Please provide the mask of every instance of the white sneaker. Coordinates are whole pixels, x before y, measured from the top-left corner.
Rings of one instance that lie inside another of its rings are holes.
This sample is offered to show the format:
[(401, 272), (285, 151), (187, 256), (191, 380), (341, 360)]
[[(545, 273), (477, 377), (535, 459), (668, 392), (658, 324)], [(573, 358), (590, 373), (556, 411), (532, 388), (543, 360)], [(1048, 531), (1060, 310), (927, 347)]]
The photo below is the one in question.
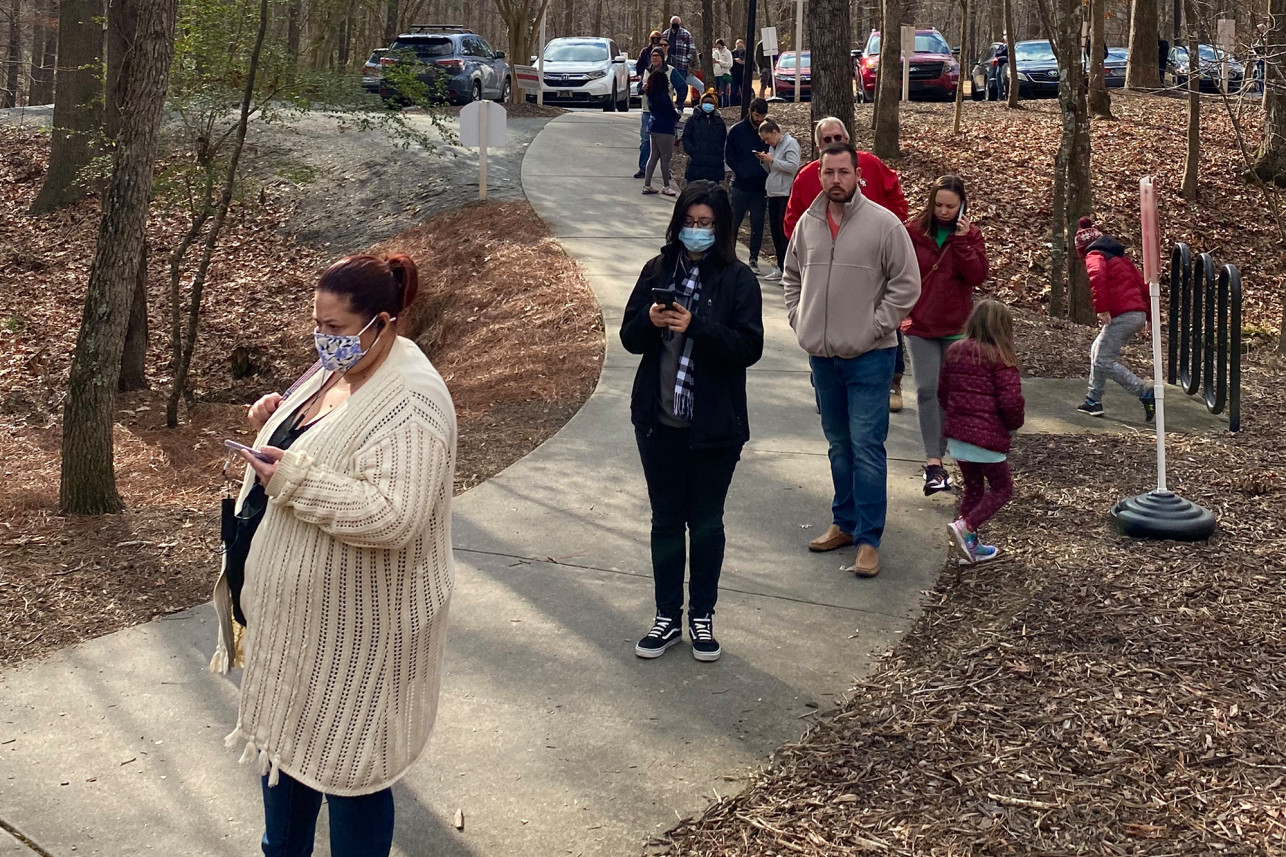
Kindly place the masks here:
[(764, 275), (763, 279), (770, 281), (778, 281), (782, 279), (782, 271), (778, 268), (774, 267), (768, 274)]

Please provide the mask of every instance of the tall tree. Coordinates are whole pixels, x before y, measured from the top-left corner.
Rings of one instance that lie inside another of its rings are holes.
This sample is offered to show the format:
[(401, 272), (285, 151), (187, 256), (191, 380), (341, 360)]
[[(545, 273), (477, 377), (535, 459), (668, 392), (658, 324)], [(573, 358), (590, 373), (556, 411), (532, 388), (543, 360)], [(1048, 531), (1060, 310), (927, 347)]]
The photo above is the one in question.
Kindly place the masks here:
[(57, 50), (57, 0), (48, 0), (38, 8), (33, 31), (32, 68), (28, 105), (42, 105), (51, 103), (53, 99), (54, 70)]
[(1195, 0), (1183, 0), (1184, 23), (1187, 29), (1187, 47), (1189, 62), (1188, 73), (1187, 146), (1181, 191), (1184, 198), (1190, 201), (1196, 201), (1198, 197), (1198, 179), (1200, 156), (1200, 100), (1199, 39), (1197, 10)]
[(0, 108), (11, 108), (16, 106), (20, 81), (20, 72), (22, 65), (22, 49), (21, 34), (22, 4), (21, 0), (11, 0), (8, 17), (8, 35), (5, 82), (0, 94)]
[(1132, 89), (1145, 89), (1158, 88), (1161, 84), (1159, 57), (1160, 26), (1158, 12), (1158, 0), (1132, 0), (1126, 80), (1126, 87)]
[(112, 436), (117, 383), (130, 306), (142, 252), (162, 113), (173, 53), (177, 0), (137, 0), (136, 34), (123, 73), (126, 94), (119, 145), (114, 152), (112, 176), (104, 203), (95, 256), (91, 267), (85, 307), (70, 376), (63, 424), (60, 508), (70, 514), (105, 514), (124, 508), (115, 486)]
[[(963, 68), (959, 77), (955, 98), (955, 105), (953, 123), (953, 133), (959, 135), (961, 128), (963, 101), (963, 90), (966, 77), (965, 71)], [(969, 0), (960, 0), (961, 12), (960, 37), (959, 43), (963, 52), (967, 51), (966, 44), (970, 9), (969, 8)]]
[(812, 95), (811, 116), (814, 122), (825, 116), (835, 116), (842, 120), (851, 137), (855, 137), (855, 121), (853, 87), (853, 65), (850, 53), (852, 41), (848, 0), (810, 0), (807, 11), (807, 42), (810, 50)]
[(874, 113), (874, 153), (882, 159), (898, 158), (900, 154), (900, 103), (902, 84), (900, 30), (902, 24), (915, 22), (906, 20), (911, 10), (909, 0), (883, 0), (883, 18), (879, 59), (878, 95)]
[(1066, 315), (1074, 321), (1087, 324), (1094, 322), (1094, 316), (1084, 264), (1072, 250), (1079, 217), (1092, 213), (1092, 188), (1090, 174), (1090, 124), (1082, 59), (1082, 12), (1080, 0), (1040, 0), (1040, 8), (1059, 67), (1059, 85), (1058, 94), (1062, 123), (1059, 151), (1056, 155), (1052, 215), (1051, 288), (1050, 313), (1056, 316)]
[[(508, 30), (508, 55), (511, 65), (525, 63), (535, 52), (535, 43), (538, 39), (541, 19), (546, 13), (550, 0), (495, 0), (497, 8)], [(519, 98), (520, 91), (515, 81), (511, 91), (515, 100)], [(571, 6), (570, 0), (567, 0), (567, 7)]]
[[(1282, 64), (1286, 57), (1286, 0), (1269, 0), (1269, 24), (1264, 36), (1263, 52), (1265, 56), (1264, 105), (1264, 138), (1257, 152), (1254, 171), (1264, 181), (1286, 187), (1286, 76)], [(1286, 326), (1282, 334), (1286, 337)]]
[(1020, 89), (1017, 73), (1016, 54), (1016, 39), (1013, 15), (1012, 0), (1003, 0), (1004, 24), (1005, 28), (1004, 37), (1006, 43), (1008, 60), (1005, 71), (1009, 78), (1007, 107), (1011, 109), (1018, 109)]
[(1090, 73), (1089, 80), (1089, 108), (1092, 115), (1097, 118), (1112, 119), (1111, 102), (1106, 83), (1104, 56), (1106, 50), (1105, 31), (1105, 0), (1090, 0), (1090, 33), (1088, 52)]
[(91, 190), (81, 174), (97, 151), (101, 133), (103, 84), (100, 71), (103, 49), (102, 0), (62, 0), (59, 17), (55, 103), (49, 167), (40, 190), (32, 206), (31, 214), (43, 214), (83, 199)]

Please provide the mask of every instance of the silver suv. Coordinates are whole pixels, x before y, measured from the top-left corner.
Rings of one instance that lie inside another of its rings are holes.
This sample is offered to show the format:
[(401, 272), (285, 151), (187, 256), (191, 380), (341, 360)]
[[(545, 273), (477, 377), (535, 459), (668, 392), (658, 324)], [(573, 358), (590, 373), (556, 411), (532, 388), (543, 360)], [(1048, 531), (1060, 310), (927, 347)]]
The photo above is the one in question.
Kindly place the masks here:
[[(405, 64), (414, 70), (415, 77), (426, 86), (431, 97), (445, 97), (451, 104), (462, 104), (485, 99), (507, 101), (511, 90), (510, 71), (503, 51), (494, 51), (482, 37), (462, 27), (443, 25), (416, 25), (395, 40), (382, 60), (382, 64)], [(391, 101), (406, 101), (406, 95), (397, 90), (397, 86), (386, 73), (381, 79), (379, 92), (382, 98)]]

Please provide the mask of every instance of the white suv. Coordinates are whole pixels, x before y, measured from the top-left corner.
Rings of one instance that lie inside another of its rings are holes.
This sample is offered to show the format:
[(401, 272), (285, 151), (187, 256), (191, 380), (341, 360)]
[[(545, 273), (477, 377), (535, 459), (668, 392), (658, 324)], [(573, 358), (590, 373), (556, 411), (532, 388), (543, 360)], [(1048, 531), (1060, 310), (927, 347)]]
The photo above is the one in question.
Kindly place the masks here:
[[(564, 105), (601, 105), (604, 111), (618, 110), (624, 112), (629, 111), (629, 67), (627, 59), (612, 39), (592, 37), (569, 37), (551, 39), (544, 48), (543, 87), (545, 103)], [(535, 101), (534, 94), (528, 94), (528, 100)]]

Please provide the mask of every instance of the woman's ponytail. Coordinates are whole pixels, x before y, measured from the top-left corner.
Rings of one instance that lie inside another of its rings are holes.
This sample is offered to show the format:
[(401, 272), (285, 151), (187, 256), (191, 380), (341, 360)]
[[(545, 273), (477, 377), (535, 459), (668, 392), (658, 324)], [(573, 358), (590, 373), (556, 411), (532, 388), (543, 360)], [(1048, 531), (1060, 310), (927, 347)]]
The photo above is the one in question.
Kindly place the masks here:
[(392, 254), (385, 258), (398, 289), (399, 307), (399, 312), (404, 311), (413, 303), (418, 291), (418, 271), (414, 262), (409, 256), (402, 254)]

